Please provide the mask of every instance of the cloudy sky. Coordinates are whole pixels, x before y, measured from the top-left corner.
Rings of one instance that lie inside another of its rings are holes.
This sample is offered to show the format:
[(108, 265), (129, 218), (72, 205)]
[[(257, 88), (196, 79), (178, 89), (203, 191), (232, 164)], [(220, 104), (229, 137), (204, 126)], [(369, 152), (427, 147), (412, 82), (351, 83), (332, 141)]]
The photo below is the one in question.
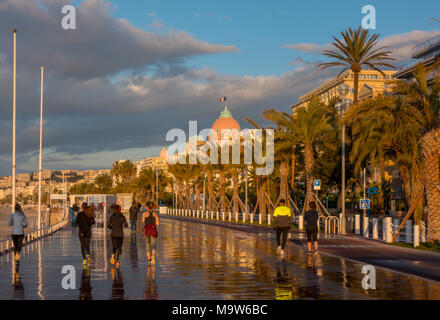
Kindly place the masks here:
[[(210, 127), (223, 108), (218, 97), (229, 96), (231, 112), (244, 128), (248, 126), (242, 119), (248, 116), (260, 122), (263, 109), (276, 108), (287, 111), (300, 95), (336, 75), (338, 70), (318, 70), (315, 64), (324, 60), (320, 53), (342, 29), (360, 26), (362, 18), (361, 9), (366, 4), (375, 5), (377, 13), (377, 32), (381, 34), (381, 44), (391, 46), (398, 64), (408, 60), (412, 46), (439, 33), (440, 23), (431, 21), (433, 12), (440, 12), (439, 0), (403, 1), (317, 1), (238, 1), (100, 0), (69, 1), (65, 0), (0, 0), (0, 175), (9, 175), (11, 171), (12, 127), (12, 29), (17, 27), (17, 172), (35, 171), (38, 167), (40, 66), (45, 65), (44, 116), (44, 169), (64, 169), (110, 168), (113, 161), (120, 159), (136, 159), (157, 154), (163, 146), (170, 145), (165, 140), (166, 132), (173, 127), (188, 130), (188, 120), (198, 120), (200, 129)], [(76, 30), (63, 30), (61, 7), (69, 3), (76, 7)]]

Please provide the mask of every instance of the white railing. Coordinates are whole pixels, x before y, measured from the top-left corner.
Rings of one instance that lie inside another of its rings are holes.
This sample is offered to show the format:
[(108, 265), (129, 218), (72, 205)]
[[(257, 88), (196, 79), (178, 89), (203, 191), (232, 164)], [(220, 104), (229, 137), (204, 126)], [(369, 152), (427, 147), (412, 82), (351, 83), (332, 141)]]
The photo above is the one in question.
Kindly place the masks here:
[[(361, 235), (366, 238), (384, 241), (385, 243), (393, 243), (393, 238), (401, 224), (401, 219), (397, 218), (386, 217), (381, 219), (378, 218), (362, 217), (362, 231), (361, 228), (361, 215), (354, 215), (350, 220), (352, 223), (354, 218), (354, 234)], [(408, 220), (405, 225), (400, 231), (394, 242), (399, 242), (403, 241), (416, 247), (420, 246), (420, 242), (426, 242), (428, 229), (422, 221), (419, 225), (413, 225), (413, 221)], [(380, 224), (382, 227), (382, 231), (380, 235), (380, 231)]]
[[(69, 219), (65, 219), (53, 225), (48, 226), (37, 229), (32, 230), (24, 234), (23, 245), (25, 245), (47, 236), (52, 234), (64, 227), (69, 223)], [(0, 240), (0, 255), (10, 252), (13, 248), (13, 243), (12, 239), (9, 238)]]

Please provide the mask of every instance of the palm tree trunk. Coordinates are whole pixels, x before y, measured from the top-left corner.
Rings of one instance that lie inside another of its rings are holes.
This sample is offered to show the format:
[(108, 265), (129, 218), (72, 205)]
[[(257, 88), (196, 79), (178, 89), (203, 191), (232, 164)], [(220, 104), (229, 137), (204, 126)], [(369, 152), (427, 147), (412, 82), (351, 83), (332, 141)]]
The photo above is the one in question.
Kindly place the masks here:
[(280, 165), (280, 192), (279, 199), (283, 199), (287, 200), (287, 195), (288, 185), (287, 187), (288, 181), (289, 169), (289, 165), (288, 161), (282, 161)]
[(435, 129), (426, 133), (422, 138), (422, 150), (424, 159), (425, 169), (424, 180), (426, 188), (427, 203), (428, 209), (428, 226), (429, 230), (428, 235), (430, 242), (435, 240), (440, 241), (440, 175), (440, 167), (439, 163), (440, 159), (440, 148), (439, 144), (440, 138), (440, 129)]
[(359, 72), (354, 72), (354, 99), (353, 103), (356, 104), (358, 101), (359, 82)]
[(220, 206), (221, 212), (225, 212), (225, 208), (226, 188), (226, 179), (225, 174), (224, 172), (220, 172), (219, 178), (220, 190)]
[(234, 215), (237, 211), (238, 213), (238, 198), (239, 198), (238, 194), (239, 186), (239, 178), (237, 172), (234, 172), (234, 175), (232, 176), (233, 186), (233, 211)]
[(308, 204), (313, 198), (313, 188), (312, 190), (313, 182), (313, 172), (314, 162), (313, 151), (312, 146), (305, 146), (305, 158), (306, 180), (306, 184), (307, 182), (306, 190), (307, 194), (306, 195), (306, 200), (304, 205), (306, 208)]

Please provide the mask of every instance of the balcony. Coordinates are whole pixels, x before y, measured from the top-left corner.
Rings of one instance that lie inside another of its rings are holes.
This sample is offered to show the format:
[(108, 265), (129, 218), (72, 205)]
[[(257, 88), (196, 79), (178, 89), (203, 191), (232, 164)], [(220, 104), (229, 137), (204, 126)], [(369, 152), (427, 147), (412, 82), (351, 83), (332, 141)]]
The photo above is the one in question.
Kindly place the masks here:
[(440, 49), (440, 34), (424, 42), (419, 44), (416, 46), (412, 48), (412, 58), (414, 59), (418, 59), (430, 54), (439, 49)]

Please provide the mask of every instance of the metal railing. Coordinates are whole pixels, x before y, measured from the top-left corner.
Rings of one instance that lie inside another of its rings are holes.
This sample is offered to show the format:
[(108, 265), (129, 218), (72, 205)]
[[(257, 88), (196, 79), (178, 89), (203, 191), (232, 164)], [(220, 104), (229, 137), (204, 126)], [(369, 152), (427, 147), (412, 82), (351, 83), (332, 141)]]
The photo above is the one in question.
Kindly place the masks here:
[[(24, 246), (35, 241), (52, 234), (66, 226), (69, 222), (68, 218), (61, 221), (55, 224), (37, 229), (32, 230), (24, 234), (23, 245)], [(11, 252), (13, 249), (13, 242), (11, 238), (0, 239), (0, 255), (2, 255)]]

